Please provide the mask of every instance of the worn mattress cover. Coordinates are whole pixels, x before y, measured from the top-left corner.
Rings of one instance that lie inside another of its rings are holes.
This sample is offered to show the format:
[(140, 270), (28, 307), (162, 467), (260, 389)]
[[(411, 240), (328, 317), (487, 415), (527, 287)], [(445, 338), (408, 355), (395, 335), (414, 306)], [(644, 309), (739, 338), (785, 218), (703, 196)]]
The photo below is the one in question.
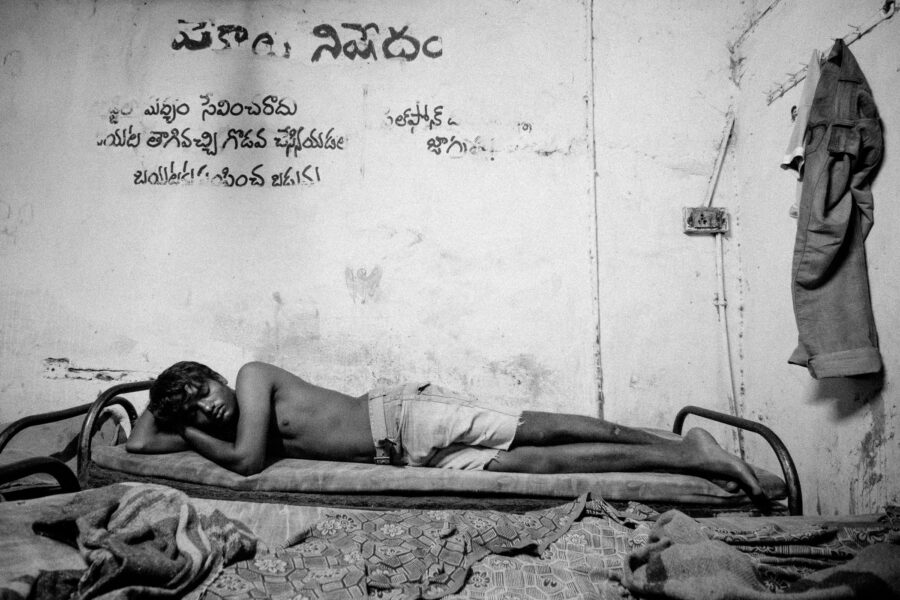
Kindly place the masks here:
[[(142, 478), (155, 478), (163, 481), (180, 481), (238, 491), (323, 494), (386, 494), (434, 495), (472, 494), (570, 499), (591, 491), (610, 501), (671, 502), (725, 506), (744, 503), (748, 500), (743, 493), (732, 493), (701, 477), (663, 473), (624, 473), (525, 474), (394, 466), (301, 459), (281, 459), (258, 474), (246, 477), (233, 473), (192, 451), (155, 455), (127, 453), (123, 445), (94, 447), (92, 459), (99, 467)], [(786, 497), (786, 488), (781, 478), (763, 469), (755, 468), (769, 499), (778, 500)]]

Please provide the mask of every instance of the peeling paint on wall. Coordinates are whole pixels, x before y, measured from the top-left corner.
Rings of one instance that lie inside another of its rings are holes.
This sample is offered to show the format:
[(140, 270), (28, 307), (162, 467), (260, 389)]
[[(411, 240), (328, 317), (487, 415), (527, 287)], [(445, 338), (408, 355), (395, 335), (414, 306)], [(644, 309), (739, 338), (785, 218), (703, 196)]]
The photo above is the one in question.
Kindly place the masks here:
[(87, 368), (73, 367), (68, 358), (47, 358), (43, 360), (44, 366), (44, 378), (51, 379), (88, 380), (109, 381), (122, 381), (130, 378), (134, 373), (133, 371), (102, 368)]
[(757, 27), (763, 19), (767, 17), (782, 0), (773, 0), (766, 8), (753, 14), (741, 34), (734, 43), (734, 46), (740, 46)]
[(850, 509), (851, 513), (864, 512), (872, 512), (881, 508), (877, 495), (884, 477), (884, 462), (882, 458), (882, 449), (885, 443), (885, 421), (886, 417), (883, 402), (879, 399), (870, 404), (872, 411), (872, 422), (871, 429), (865, 433), (859, 445), (854, 479), (851, 482)]

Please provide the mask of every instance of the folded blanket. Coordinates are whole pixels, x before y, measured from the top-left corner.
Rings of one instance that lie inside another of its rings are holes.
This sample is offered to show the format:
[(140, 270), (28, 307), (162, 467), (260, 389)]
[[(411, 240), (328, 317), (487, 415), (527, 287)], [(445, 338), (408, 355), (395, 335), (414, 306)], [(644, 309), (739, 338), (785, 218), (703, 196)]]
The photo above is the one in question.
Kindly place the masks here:
[(205, 578), (223, 566), (252, 556), (256, 549), (256, 538), (243, 524), (228, 518), (218, 511), (200, 512), (186, 495), (171, 488), (155, 485), (114, 485), (102, 489), (76, 494), (71, 502), (46, 512), (32, 525), (35, 532), (77, 547), (89, 566), (82, 572), (73, 572), (79, 577), (75, 585), (72, 573), (44, 573), (34, 584), (31, 598), (45, 591), (49, 597), (58, 598), (67, 585), (74, 587), (75, 597), (111, 599), (145, 597), (181, 597)]
[[(797, 559), (785, 559), (781, 571), (771, 562), (759, 561), (723, 540), (747, 543), (752, 536), (756, 543), (765, 542), (766, 536), (759, 533), (723, 536), (721, 531), (712, 533), (719, 539), (712, 539), (710, 530), (701, 526), (697, 521), (677, 511), (669, 511), (658, 519), (650, 536), (648, 545), (633, 552), (625, 566), (623, 581), (630, 591), (640, 597), (648, 596), (690, 600), (723, 600), (878, 599), (900, 598), (900, 545), (886, 541), (862, 547), (857, 551), (844, 545), (843, 554), (824, 550), (818, 555), (842, 558), (841, 563), (823, 569), (821, 562), (809, 560), (811, 545)], [(782, 542), (792, 548), (799, 541), (809, 542), (826, 533), (820, 530), (789, 535), (773, 530), (768, 541), (769, 554), (775, 555), (773, 548)], [(769, 580), (779, 574), (784, 585), (772, 586)], [(809, 568), (796, 570), (797, 564), (804, 564)]]

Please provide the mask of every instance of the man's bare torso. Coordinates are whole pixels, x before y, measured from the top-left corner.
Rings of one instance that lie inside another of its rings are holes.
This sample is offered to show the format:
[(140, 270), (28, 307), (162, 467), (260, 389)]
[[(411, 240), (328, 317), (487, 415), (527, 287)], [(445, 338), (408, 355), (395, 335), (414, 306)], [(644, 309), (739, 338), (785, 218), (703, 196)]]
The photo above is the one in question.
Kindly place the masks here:
[(282, 441), (284, 457), (340, 460), (358, 462), (371, 462), (375, 456), (368, 411), (367, 395), (355, 397), (314, 385), (290, 373), (283, 372), (273, 383), (273, 401), (274, 422)]

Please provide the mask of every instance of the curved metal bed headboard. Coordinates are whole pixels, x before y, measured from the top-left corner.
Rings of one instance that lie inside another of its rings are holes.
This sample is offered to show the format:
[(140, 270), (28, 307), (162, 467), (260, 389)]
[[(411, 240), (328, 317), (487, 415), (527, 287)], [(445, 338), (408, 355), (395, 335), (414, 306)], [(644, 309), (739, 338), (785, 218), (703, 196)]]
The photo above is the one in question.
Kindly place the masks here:
[(132, 403), (127, 399), (119, 395), (147, 390), (154, 380), (143, 381), (124, 383), (113, 386), (99, 394), (97, 398), (90, 406), (82, 425), (77, 456), (77, 467), (79, 480), (84, 484), (84, 478), (87, 464), (90, 459), (92, 439), (96, 429), (100, 423), (100, 415), (105, 408), (112, 405), (123, 406), (133, 427), (137, 417), (137, 413)]

